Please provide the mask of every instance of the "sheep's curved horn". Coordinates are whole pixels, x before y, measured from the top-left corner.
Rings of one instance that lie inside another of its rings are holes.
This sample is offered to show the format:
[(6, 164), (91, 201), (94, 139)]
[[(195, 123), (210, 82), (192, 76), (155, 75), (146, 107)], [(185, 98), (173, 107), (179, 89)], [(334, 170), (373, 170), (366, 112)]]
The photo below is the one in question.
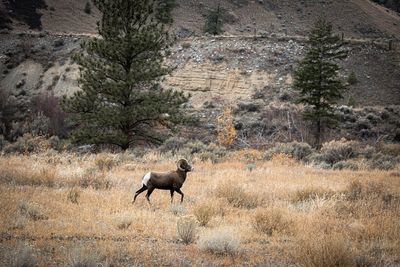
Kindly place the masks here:
[(188, 161), (184, 159), (180, 159), (177, 163), (178, 170), (183, 171), (184, 171), (186, 170), (181, 167), (182, 162), (186, 162)]

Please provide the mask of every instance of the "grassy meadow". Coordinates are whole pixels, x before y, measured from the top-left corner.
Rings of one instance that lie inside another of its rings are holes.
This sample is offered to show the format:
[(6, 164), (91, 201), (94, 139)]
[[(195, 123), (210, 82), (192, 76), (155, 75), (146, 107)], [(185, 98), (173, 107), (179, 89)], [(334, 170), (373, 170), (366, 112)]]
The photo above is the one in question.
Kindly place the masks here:
[(175, 193), (174, 204), (170, 203), (169, 191), (155, 190), (151, 196), (152, 206), (147, 203), (144, 193), (139, 196), (135, 204), (131, 204), (133, 192), (139, 188), (142, 175), (149, 171), (166, 171), (175, 169), (176, 158), (149, 152), (139, 159), (132, 154), (96, 154), (48, 153), (12, 156), (0, 156), (0, 266), (233, 266), (400, 266), (400, 172), (398, 168), (390, 171), (366, 170), (325, 170), (301, 164), (283, 155), (274, 156), (271, 160), (259, 160), (258, 151), (253, 151), (244, 158), (241, 152), (232, 153), (217, 163), (191, 158), (195, 171), (189, 174), (182, 190), (185, 194), (184, 203), (180, 205), (180, 196)]

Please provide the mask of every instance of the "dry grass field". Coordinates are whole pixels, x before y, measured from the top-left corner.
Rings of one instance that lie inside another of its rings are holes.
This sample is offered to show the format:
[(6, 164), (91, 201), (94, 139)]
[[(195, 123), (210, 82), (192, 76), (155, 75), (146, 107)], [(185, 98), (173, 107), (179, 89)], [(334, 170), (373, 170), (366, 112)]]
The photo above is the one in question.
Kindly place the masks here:
[(219, 163), (203, 162), (192, 158), (195, 171), (189, 174), (182, 190), (185, 194), (184, 205), (179, 205), (179, 195), (175, 196), (174, 204), (170, 204), (169, 192), (157, 190), (151, 195), (152, 206), (147, 205), (144, 194), (139, 196), (135, 204), (131, 204), (133, 192), (139, 188), (142, 175), (149, 171), (165, 171), (174, 169), (176, 158), (150, 153), (139, 159), (131, 154), (96, 154), (81, 155), (52, 153), (22, 156), (0, 156), (0, 266), (7, 266), (233, 266), (400, 266), (400, 169), (389, 171), (344, 171), (322, 170), (299, 164), (284, 156), (276, 156), (270, 161), (257, 161), (258, 152), (253, 151), (250, 158), (243, 159), (243, 153), (234, 153)]

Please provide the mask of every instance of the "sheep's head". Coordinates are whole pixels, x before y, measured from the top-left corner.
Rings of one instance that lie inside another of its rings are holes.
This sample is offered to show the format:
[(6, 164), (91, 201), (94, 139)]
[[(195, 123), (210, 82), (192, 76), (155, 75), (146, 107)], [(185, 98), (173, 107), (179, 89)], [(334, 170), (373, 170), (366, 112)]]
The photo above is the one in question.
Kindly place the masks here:
[(189, 164), (187, 160), (185, 159), (181, 159), (177, 162), (177, 166), (178, 170), (185, 172), (188, 172), (193, 171), (194, 168), (190, 165)]

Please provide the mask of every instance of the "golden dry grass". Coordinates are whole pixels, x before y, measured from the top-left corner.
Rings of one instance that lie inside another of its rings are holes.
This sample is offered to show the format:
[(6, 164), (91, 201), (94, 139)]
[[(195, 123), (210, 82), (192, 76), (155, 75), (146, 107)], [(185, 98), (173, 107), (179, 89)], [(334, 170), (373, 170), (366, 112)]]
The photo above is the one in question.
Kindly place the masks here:
[[(196, 171), (190, 174), (182, 189), (186, 196), (182, 207), (177, 205), (178, 199), (171, 205), (168, 191), (155, 191), (151, 198), (153, 205), (149, 206), (142, 193), (135, 204), (131, 204), (133, 191), (139, 187), (142, 175), (148, 171), (166, 171), (175, 167), (175, 159), (167, 158), (155, 153), (150, 153), (141, 158), (136, 158), (130, 154), (109, 155), (105, 154), (95, 155), (51, 154), (18, 156), (0, 156), (0, 266), (6, 266), (26, 261), (33, 258), (38, 265), (76, 265), (80, 263), (125, 266), (177, 266), (188, 265), (225, 266), (286, 265), (313, 266), (395, 266), (400, 260), (400, 188), (399, 171), (345, 171), (319, 170), (277, 157), (270, 161), (257, 161), (251, 171), (247, 167), (249, 161), (228, 159), (216, 164), (198, 161), (194, 162)], [(177, 230), (178, 223), (185, 216), (202, 219), (195, 232), (194, 242), (183, 242)], [(232, 251), (228, 253), (218, 253), (222, 245), (224, 251)]]

